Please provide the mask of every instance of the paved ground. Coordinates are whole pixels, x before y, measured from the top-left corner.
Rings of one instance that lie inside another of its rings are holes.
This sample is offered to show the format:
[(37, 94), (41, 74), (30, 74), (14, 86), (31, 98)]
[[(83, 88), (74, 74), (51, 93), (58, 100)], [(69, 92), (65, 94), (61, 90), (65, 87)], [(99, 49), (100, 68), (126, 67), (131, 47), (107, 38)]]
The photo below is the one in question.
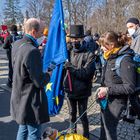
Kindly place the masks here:
[[(1, 48), (0, 49), (0, 140), (14, 140), (16, 139), (16, 135), (18, 127), (18, 126), (12, 119), (10, 115), (10, 103), (11, 89), (6, 86), (8, 70), (8, 63), (5, 52), (6, 51)], [(51, 117), (51, 122), (43, 125), (43, 129), (45, 129), (47, 127), (51, 127), (56, 129), (60, 131), (65, 130), (69, 127), (69, 122), (60, 116), (55, 116), (57, 117)], [(95, 136), (91, 135), (90, 138), (92, 140), (97, 140), (97, 138)], [(78, 133), (82, 133), (82, 131), (80, 127)]]
[[(0, 140), (15, 140), (16, 136), (17, 128), (17, 124), (13, 121), (12, 120), (11, 116), (10, 118), (9, 107), (10, 95), (11, 95), (10, 91), (11, 91), (6, 85), (8, 69), (7, 64), (8, 64), (4, 50), (0, 48)], [(118, 131), (118, 140), (140, 140), (140, 135), (137, 131), (138, 128), (140, 128), (140, 121), (138, 120), (136, 120), (134, 124), (129, 124), (131, 123), (124, 122), (121, 120), (119, 124), (117, 129)], [(88, 111), (88, 117), (90, 125), (90, 140), (98, 140), (100, 132), (100, 109), (98, 105), (98, 104), (95, 103), (93, 107), (89, 110)], [(67, 103), (65, 99), (65, 101), (62, 109), (60, 113), (60, 114), (55, 117), (51, 117), (51, 121), (47, 126), (50, 126), (59, 130), (63, 130), (67, 129), (69, 125), (68, 121), (69, 117), (69, 113)], [(89, 100), (88, 106), (90, 106), (95, 100), (94, 92), (99, 85), (100, 84), (94, 84), (93, 87), (93, 91), (92, 95)], [(82, 133), (82, 129), (81, 124), (82, 123), (78, 122), (78, 127), (79, 129), (78, 133)], [(46, 127), (46, 125), (45, 123), (44, 127)]]

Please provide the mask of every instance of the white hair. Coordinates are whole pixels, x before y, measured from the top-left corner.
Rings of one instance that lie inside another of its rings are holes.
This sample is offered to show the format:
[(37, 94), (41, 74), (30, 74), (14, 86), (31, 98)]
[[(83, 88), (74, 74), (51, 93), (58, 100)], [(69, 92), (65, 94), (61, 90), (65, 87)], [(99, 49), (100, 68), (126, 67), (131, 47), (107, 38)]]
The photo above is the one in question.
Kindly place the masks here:
[(37, 31), (41, 30), (40, 29), (40, 20), (36, 18), (31, 18), (27, 20), (24, 25), (25, 33), (29, 33), (28, 32), (33, 30), (33, 29)]

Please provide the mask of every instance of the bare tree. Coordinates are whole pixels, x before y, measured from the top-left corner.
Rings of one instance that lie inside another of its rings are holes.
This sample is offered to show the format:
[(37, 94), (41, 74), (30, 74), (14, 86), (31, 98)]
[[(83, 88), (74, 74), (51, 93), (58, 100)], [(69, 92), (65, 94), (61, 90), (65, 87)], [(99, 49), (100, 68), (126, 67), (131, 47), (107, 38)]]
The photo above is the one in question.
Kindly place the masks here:
[[(92, 19), (89, 20), (93, 23), (92, 24), (92, 25), (94, 32), (97, 32), (102, 33), (108, 30), (112, 30), (114, 31), (121, 32), (119, 31), (125, 32), (126, 28), (126, 25), (125, 25), (127, 18), (131, 16), (134, 12), (130, 12), (129, 9), (133, 7), (130, 7), (131, 4), (135, 2), (134, 1), (132, 2), (129, 0), (104, 0), (104, 2), (102, 4), (98, 5), (98, 9), (97, 7), (96, 10), (93, 11)], [(93, 22), (91, 21), (95, 21)]]
[[(125, 26), (126, 20), (130, 17), (135, 17), (140, 18), (140, 0), (89, 0), (62, 0), (63, 2), (64, 13), (65, 17), (65, 21), (68, 25), (75, 24), (83, 24), (85, 27), (85, 29), (92, 28), (92, 31), (102, 33), (108, 30), (121, 31), (125, 31), (126, 29), (126, 24)], [(25, 16), (26, 18), (33, 17), (37, 17), (47, 22), (45, 23), (49, 26), (50, 21), (54, 4), (54, 0), (26, 0), (26, 5), (24, 5), (26, 11)], [(7, 0), (5, 4), (4, 13), (4, 18), (12, 23), (20, 22), (20, 24), (23, 20), (23, 16), (21, 12), (21, 10), (19, 6), (20, 0)]]
[(91, 25), (87, 22), (89, 21), (88, 18), (91, 17), (92, 13), (93, 10), (95, 6), (94, 6), (96, 2), (96, 0), (85, 0), (87, 1), (83, 0), (65, 0), (67, 1), (63, 1), (66, 13), (65, 16), (66, 14), (66, 20), (67, 20), (69, 25), (72, 24), (81, 24), (85, 25), (85, 28), (89, 28), (90, 26), (88, 25)]
[(29, 13), (29, 16), (32, 17), (38, 18), (43, 20), (46, 21), (46, 24), (49, 25), (50, 20), (52, 12), (53, 4), (54, 4), (54, 0), (29, 0), (31, 1), (27, 1), (27, 9)]
[(5, 3), (3, 12), (4, 16), (4, 19), (6, 20), (4, 20), (7, 25), (19, 23), (19, 24), (23, 22), (23, 15), (21, 11), (20, 4), (20, 0), (7, 0)]
[(129, 11), (129, 16), (136, 17), (139, 19), (140, 19), (140, 11), (139, 13), (140, 9), (140, 1), (138, 0), (133, 0), (133, 2), (132, 0), (128, 9)]

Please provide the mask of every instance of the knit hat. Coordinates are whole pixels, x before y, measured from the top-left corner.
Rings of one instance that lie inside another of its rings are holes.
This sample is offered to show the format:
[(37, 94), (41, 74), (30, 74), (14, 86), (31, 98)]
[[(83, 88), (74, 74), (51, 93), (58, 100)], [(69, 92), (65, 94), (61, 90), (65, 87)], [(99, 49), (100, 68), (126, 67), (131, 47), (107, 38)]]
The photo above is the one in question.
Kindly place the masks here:
[(100, 37), (101, 36), (97, 33), (96, 32), (93, 36), (94, 41), (98, 41)]
[(129, 18), (127, 22), (126, 21), (126, 25), (128, 23), (139, 24), (139, 20), (138, 19), (133, 17), (134, 18)]
[(1, 29), (4, 31), (8, 29), (7, 25), (1, 25)]

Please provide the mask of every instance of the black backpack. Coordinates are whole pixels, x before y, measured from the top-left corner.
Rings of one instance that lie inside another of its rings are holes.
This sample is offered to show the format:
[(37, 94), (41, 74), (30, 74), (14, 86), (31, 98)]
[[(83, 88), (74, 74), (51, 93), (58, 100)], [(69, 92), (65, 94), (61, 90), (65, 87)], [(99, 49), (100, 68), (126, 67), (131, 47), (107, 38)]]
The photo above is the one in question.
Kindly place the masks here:
[[(133, 58), (134, 64), (135, 62), (136, 70), (136, 88), (135, 92), (136, 90), (135, 94), (131, 95), (128, 97), (127, 108), (125, 114), (127, 119), (132, 119), (129, 117), (134, 116), (137, 114), (139, 119), (140, 117), (140, 56), (139, 54), (135, 54), (135, 56)], [(123, 54), (125, 55), (119, 56), (116, 60), (115, 65), (115, 69), (118, 76), (120, 77), (120, 69), (121, 61), (122, 61), (124, 57), (129, 56), (128, 54)]]

